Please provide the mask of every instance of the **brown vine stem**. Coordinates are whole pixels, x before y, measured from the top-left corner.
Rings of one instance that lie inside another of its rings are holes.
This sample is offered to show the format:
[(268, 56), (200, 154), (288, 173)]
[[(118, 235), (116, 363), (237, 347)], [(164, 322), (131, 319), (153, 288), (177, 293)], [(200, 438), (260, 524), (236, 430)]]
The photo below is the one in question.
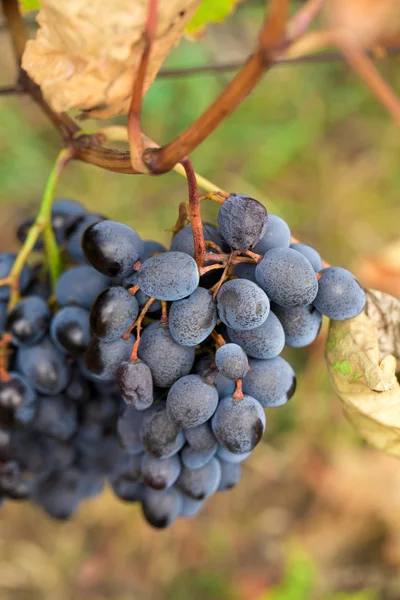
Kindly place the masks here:
[(132, 328), (137, 328), (137, 337), (135, 343), (133, 347), (132, 352), (130, 359), (132, 361), (138, 360), (138, 350), (140, 342), (141, 336), (141, 326), (145, 316), (148, 310), (151, 306), (155, 300), (155, 298), (149, 298), (149, 299), (144, 306), (138, 318), (134, 324)]
[(211, 332), (211, 336), (216, 343), (216, 344), (218, 347), (218, 348), (226, 344), (226, 342), (222, 335), (216, 332), (216, 330), (213, 330), (212, 334)]
[(191, 161), (187, 156), (180, 161), (184, 168), (186, 173), (189, 193), (189, 216), (192, 228), (194, 244), (194, 257), (199, 269), (203, 266), (205, 259), (206, 252), (203, 231), (203, 226), (201, 217), (200, 204), (196, 175)]
[(244, 398), (244, 394), (242, 388), (242, 381), (240, 378), (236, 383), (236, 389), (233, 395), (233, 399), (239, 401), (243, 399)]
[(145, 43), (143, 52), (137, 73), (134, 79), (134, 85), (131, 103), (128, 116), (128, 132), (130, 151), (130, 157), (132, 166), (136, 171), (146, 173), (149, 171), (143, 161), (143, 157), (144, 149), (141, 128), (141, 116), (145, 82), (152, 45), (156, 30), (157, 22), (158, 4), (158, 0), (148, 0), (148, 12), (145, 33)]

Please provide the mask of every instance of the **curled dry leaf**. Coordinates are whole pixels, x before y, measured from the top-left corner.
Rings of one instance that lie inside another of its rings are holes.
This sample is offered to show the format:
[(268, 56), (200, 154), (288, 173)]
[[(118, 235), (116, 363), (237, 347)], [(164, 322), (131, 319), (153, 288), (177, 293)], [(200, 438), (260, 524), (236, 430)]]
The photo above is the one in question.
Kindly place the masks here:
[[(60, 112), (75, 108), (84, 111), (94, 118), (106, 118), (128, 112), (133, 85), (144, 47), (144, 34), (147, 16), (148, 0), (43, 0), (37, 19), (40, 26), (35, 39), (28, 42), (23, 58), (23, 67), (40, 87), (46, 99), (56, 112)], [(169, 0), (158, 2), (158, 18), (156, 38), (153, 44), (145, 86), (148, 89), (169, 52), (179, 41), (187, 24), (196, 12), (201, 0)]]
[(368, 293), (368, 299), (365, 311), (355, 318), (347, 321), (331, 321), (326, 348), (326, 358), (330, 377), (333, 385), (341, 400), (345, 414), (368, 443), (382, 451), (400, 458), (400, 386), (396, 377), (397, 361), (393, 353), (399, 356), (400, 301), (383, 293), (372, 291)]

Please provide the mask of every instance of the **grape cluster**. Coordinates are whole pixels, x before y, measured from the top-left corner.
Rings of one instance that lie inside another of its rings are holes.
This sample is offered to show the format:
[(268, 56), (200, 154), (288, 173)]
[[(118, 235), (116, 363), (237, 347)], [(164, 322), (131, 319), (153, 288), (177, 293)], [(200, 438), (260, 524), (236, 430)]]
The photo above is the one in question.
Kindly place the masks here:
[[(73, 200), (58, 200), (53, 204), (52, 226), (68, 267), (60, 277), (52, 294), (43, 263), (23, 268), (19, 281), (21, 300), (14, 306), (8, 307), (9, 287), (0, 286), (0, 498), (20, 500), (29, 498), (56, 519), (70, 519), (82, 501), (100, 493), (107, 482), (120, 500), (141, 503), (145, 519), (156, 528), (168, 527), (176, 518), (194, 516), (214, 492), (227, 490), (239, 483), (241, 464), (261, 441), (266, 425), (265, 409), (282, 406), (294, 395), (297, 377), (281, 353), (285, 345), (300, 348), (312, 343), (319, 333), (323, 315), (340, 320), (352, 318), (364, 310), (365, 292), (351, 273), (339, 267), (323, 268), (319, 253), (305, 244), (292, 244), (289, 226), (279, 217), (268, 213), (262, 204), (247, 196), (232, 194), (221, 204), (217, 227), (204, 223), (203, 232), (207, 249), (205, 266), (198, 268), (191, 224), (175, 234), (169, 251), (156, 241), (143, 241), (131, 227), (88, 212)], [(7, 277), (16, 258), (13, 253), (0, 254), (0, 277)], [(31, 222), (21, 224), (17, 236), (23, 242)], [(40, 239), (35, 249), (42, 251)]]

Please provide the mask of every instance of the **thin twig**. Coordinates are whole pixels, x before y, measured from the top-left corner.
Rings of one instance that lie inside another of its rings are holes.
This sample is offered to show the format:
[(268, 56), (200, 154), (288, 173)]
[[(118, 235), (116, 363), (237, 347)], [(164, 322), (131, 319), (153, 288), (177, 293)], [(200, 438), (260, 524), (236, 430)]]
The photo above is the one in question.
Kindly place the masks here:
[(148, 310), (154, 302), (156, 298), (149, 298), (149, 299), (144, 306), (138, 318), (132, 328), (137, 327), (137, 337), (134, 345), (132, 351), (130, 360), (133, 361), (138, 360), (138, 352), (141, 336), (141, 326), (145, 316)]
[(141, 128), (141, 117), (145, 80), (147, 74), (152, 45), (156, 30), (157, 22), (158, 0), (148, 0), (148, 12), (145, 33), (145, 45), (137, 73), (133, 85), (134, 85), (131, 103), (128, 116), (128, 133), (132, 167), (137, 171), (146, 173), (148, 170), (142, 159), (144, 151)]

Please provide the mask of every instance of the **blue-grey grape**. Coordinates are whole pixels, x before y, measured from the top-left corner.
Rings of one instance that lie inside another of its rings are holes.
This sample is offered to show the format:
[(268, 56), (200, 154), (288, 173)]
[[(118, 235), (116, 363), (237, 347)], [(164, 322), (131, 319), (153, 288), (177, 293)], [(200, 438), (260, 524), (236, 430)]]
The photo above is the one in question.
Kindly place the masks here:
[(162, 529), (168, 527), (174, 522), (181, 512), (182, 508), (182, 494), (174, 488), (170, 488), (166, 490), (162, 490), (158, 491), (147, 488), (144, 493), (142, 504), (143, 513), (149, 524), (156, 528)]
[(204, 501), (196, 500), (189, 497), (184, 494), (182, 494), (183, 501), (180, 516), (185, 517), (192, 517), (197, 515), (204, 506)]
[(318, 282), (314, 269), (308, 260), (300, 253), (290, 248), (275, 248), (267, 252), (261, 262), (257, 265), (256, 272), (256, 278), (261, 288), (267, 293), (270, 300), (284, 307), (303, 306), (312, 303), (316, 296), (318, 291)]
[(76, 357), (82, 355), (86, 349), (90, 341), (91, 337), (89, 319), (89, 311), (78, 306), (67, 306), (59, 310), (54, 316), (51, 322), (50, 331), (50, 335), (51, 339), (57, 348), (62, 351)]
[(204, 500), (214, 494), (218, 488), (221, 476), (221, 469), (219, 461), (213, 458), (202, 467), (195, 469), (190, 469), (184, 466), (177, 481), (177, 487), (185, 494), (191, 498), (199, 501)]
[(58, 303), (62, 306), (73, 305), (77, 305), (87, 309), (90, 309), (95, 299), (103, 290), (109, 286), (110, 280), (105, 276), (97, 271), (89, 265), (80, 265), (70, 269), (62, 274), (58, 280), (55, 292)]
[(164, 402), (160, 402), (149, 409), (145, 411), (141, 429), (141, 438), (145, 451), (152, 456), (159, 458), (167, 458), (177, 453), (184, 445), (185, 439), (181, 428), (172, 420), (167, 411)]
[(158, 490), (169, 488), (175, 483), (181, 471), (181, 465), (177, 454), (167, 458), (156, 458), (144, 453), (142, 458), (141, 471), (143, 482), (150, 488)]
[(270, 304), (269, 299), (265, 292), (257, 285), (250, 281), (242, 279), (234, 279), (223, 284), (220, 289), (217, 296), (218, 311), (220, 317), (224, 324), (234, 329), (243, 330), (248, 330), (260, 326), (267, 319), (270, 308)]
[(167, 250), (165, 246), (157, 241), (153, 240), (143, 240), (143, 255), (142, 260), (144, 261), (153, 256), (159, 254), (166, 252)]
[(231, 463), (240, 463), (247, 459), (251, 455), (251, 451), (246, 452), (242, 453), (235, 453), (231, 452), (224, 447), (219, 445), (217, 452), (217, 458), (224, 462)]
[(247, 374), (248, 368), (248, 360), (245, 351), (238, 345), (234, 343), (227, 343), (219, 348), (216, 353), (215, 358), (216, 366), (226, 379), (237, 380), (242, 378)]
[(248, 196), (232, 194), (225, 201), (220, 208), (218, 216), (218, 225), (222, 236), (227, 243), (234, 249), (240, 250), (251, 249), (255, 246), (264, 235), (267, 230), (268, 220), (268, 215), (264, 206), (256, 200)]
[(141, 454), (144, 450), (141, 438), (141, 430), (145, 411), (138, 411), (135, 409), (127, 407), (124, 412), (119, 418), (117, 424), (117, 431), (118, 437), (123, 447), (129, 452), (133, 454)]
[(234, 266), (233, 275), (242, 279), (246, 279), (253, 282), (253, 283), (257, 284), (256, 275), (255, 277), (256, 264), (243, 262), (240, 262)]
[(319, 272), (322, 268), (322, 261), (320, 256), (318, 252), (312, 247), (306, 244), (300, 243), (292, 244), (291, 243), (290, 248), (299, 252), (308, 259), (311, 264), (316, 272)]
[(186, 468), (193, 469), (197, 469), (202, 467), (208, 463), (215, 454), (217, 449), (217, 446), (205, 451), (200, 451), (193, 449), (190, 445), (186, 445), (181, 451), (180, 455), (182, 463)]
[(99, 378), (107, 380), (114, 379), (117, 373), (120, 363), (130, 358), (135, 340), (134, 336), (130, 335), (128, 339), (120, 338), (111, 342), (105, 342), (95, 337), (93, 337), (87, 347), (84, 358), (87, 369)]
[(286, 360), (281, 357), (277, 357), (269, 360), (250, 359), (250, 371), (243, 380), (243, 391), (257, 399), (263, 407), (276, 407), (285, 404), (294, 394), (296, 387), (296, 377), (292, 368)]
[(41, 396), (38, 400), (38, 408), (33, 421), (32, 425), (34, 432), (42, 433), (60, 440), (68, 440), (75, 432), (77, 428), (77, 414), (75, 405), (68, 399), (61, 395), (55, 396)]
[(218, 403), (218, 392), (214, 385), (208, 383), (198, 375), (187, 375), (177, 380), (172, 386), (169, 391), (166, 404), (169, 415), (180, 426), (186, 428), (195, 427), (204, 423), (213, 415)]
[(236, 330), (229, 327), (227, 329), (229, 340), (242, 347), (249, 357), (264, 359), (273, 358), (281, 353), (285, 344), (285, 335), (283, 327), (280, 321), (271, 309), (266, 321), (258, 327), (251, 330)]
[[(299, 348), (304, 347), (312, 343), (318, 335), (322, 324), (322, 314), (312, 305), (308, 305), (304, 307), (298, 307), (286, 308), (274, 305), (273, 309), (276, 313), (285, 333), (285, 341), (288, 346)], [(269, 357), (254, 357), (257, 358), (271, 358)]]
[(69, 379), (70, 371), (69, 364), (66, 362), (65, 357), (54, 345), (47, 336), (37, 344), (32, 346), (20, 347), (17, 353), (17, 368), (28, 380), (37, 391), (43, 394), (53, 395), (58, 394), (66, 387)]
[[(176, 233), (172, 240), (170, 250), (175, 251), (182, 252), (187, 254), (194, 258), (194, 244), (192, 226), (188, 225)], [(212, 241), (222, 248), (223, 242), (220, 233), (216, 227), (208, 223), (203, 223), (203, 233), (205, 241)]]
[(101, 215), (95, 214), (85, 214), (68, 226), (65, 232), (66, 242), (66, 248), (70, 256), (77, 262), (86, 262), (85, 256), (82, 247), (82, 235), (88, 227), (105, 219)]
[(149, 367), (153, 377), (153, 381), (155, 386), (164, 388), (169, 387), (179, 378), (190, 373), (194, 362), (195, 355), (195, 351), (194, 347), (185, 347), (177, 343), (172, 337), (169, 328), (158, 321), (146, 327), (142, 334), (139, 346), (139, 356)]
[(69, 519), (76, 511), (79, 505), (81, 498), (81, 477), (79, 471), (73, 467), (66, 470), (60, 471), (56, 470), (48, 471), (35, 479), (34, 486), (34, 498), (37, 503), (47, 514), (56, 519), (62, 520)]
[(220, 402), (212, 420), (212, 426), (214, 434), (220, 444), (225, 448), (231, 452), (240, 454), (251, 451), (260, 441), (265, 429), (265, 425), (266, 421), (264, 412), (260, 403), (253, 397), (246, 395), (241, 399), (236, 401), (233, 397), (223, 398)]
[(198, 451), (203, 452), (214, 449), (217, 445), (217, 441), (211, 429), (210, 420), (198, 426), (193, 428), (188, 428), (184, 430), (184, 433), (187, 441), (191, 448)]
[(334, 320), (346, 320), (355, 317), (361, 313), (365, 306), (366, 300), (366, 296), (365, 292), (354, 275), (345, 269), (338, 267), (328, 267), (320, 272), (321, 277), (318, 283), (319, 288), (317, 296), (314, 301), (314, 305), (320, 313)]
[[(123, 284), (126, 289), (132, 288), (137, 285), (137, 272), (135, 271), (123, 280)], [(146, 305), (150, 298), (149, 296), (139, 289), (136, 293), (135, 296), (140, 308), (142, 308)], [(162, 305), (160, 300), (154, 300), (152, 304), (148, 307), (147, 312), (149, 314), (162, 310)]]
[(162, 254), (154, 256), (144, 262), (137, 274), (137, 283), (142, 291), (149, 296), (161, 300), (165, 300), (172, 301), (181, 299), (193, 293), (199, 283), (199, 273), (197, 265), (192, 257), (182, 252), (167, 252)]
[(288, 248), (291, 240), (291, 233), (288, 224), (279, 216), (269, 213), (268, 224), (266, 232), (255, 247), (253, 252), (260, 254), (264, 254), (273, 248)]
[(226, 491), (234, 487), (238, 483), (240, 479), (241, 469), (240, 463), (227, 462), (220, 460), (221, 472), (221, 478), (220, 483), (218, 487), (218, 491)]
[(17, 345), (32, 345), (39, 342), (43, 338), (47, 331), (50, 320), (50, 312), (47, 303), (39, 296), (33, 295), (22, 299), (18, 302), (8, 315), (5, 324), (5, 329), (12, 337), (13, 342)]
[[(9, 274), (12, 268), (16, 258), (16, 253), (6, 252), (2, 252), (0, 255), (0, 279), (6, 278)], [(23, 293), (25, 292), (30, 282), (31, 276), (31, 272), (28, 266), (24, 265), (21, 272), (19, 279), (19, 291)], [(0, 286), (0, 301), (6, 301), (9, 299), (10, 291), (9, 286)]]
[(170, 309), (168, 317), (171, 336), (180, 344), (186, 346), (194, 346), (199, 344), (207, 338), (213, 330), (217, 322), (217, 309), (211, 293), (206, 289), (199, 287), (187, 299), (178, 300), (172, 303)]
[(117, 370), (117, 381), (124, 399), (127, 405), (138, 410), (144, 410), (150, 407), (153, 402), (153, 381), (150, 369), (143, 361), (139, 360), (129, 361), (123, 361), (119, 366)]

